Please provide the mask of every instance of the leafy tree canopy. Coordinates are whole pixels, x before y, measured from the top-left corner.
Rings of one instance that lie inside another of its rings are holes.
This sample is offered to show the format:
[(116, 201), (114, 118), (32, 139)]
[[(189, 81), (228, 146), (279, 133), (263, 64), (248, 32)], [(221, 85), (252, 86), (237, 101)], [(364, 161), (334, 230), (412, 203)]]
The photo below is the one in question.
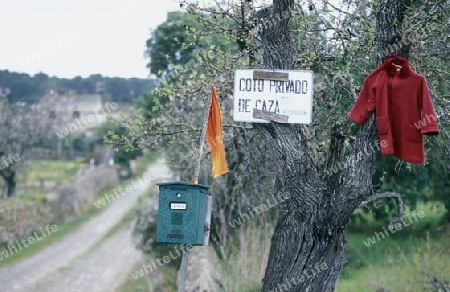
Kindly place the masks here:
[(55, 90), (56, 92), (63, 93), (70, 90), (80, 94), (102, 94), (103, 98), (112, 102), (133, 103), (136, 98), (155, 87), (155, 81), (151, 79), (128, 78), (130, 79), (104, 77), (99, 74), (92, 75), (87, 78), (83, 78), (79, 76), (69, 79), (65, 78), (51, 77), (44, 73), (38, 73), (33, 76), (23, 73), (12, 72), (7, 70), (0, 70), (0, 95), (5, 95), (10, 102), (22, 102), (33, 103), (39, 101), (40, 97), (48, 90)]

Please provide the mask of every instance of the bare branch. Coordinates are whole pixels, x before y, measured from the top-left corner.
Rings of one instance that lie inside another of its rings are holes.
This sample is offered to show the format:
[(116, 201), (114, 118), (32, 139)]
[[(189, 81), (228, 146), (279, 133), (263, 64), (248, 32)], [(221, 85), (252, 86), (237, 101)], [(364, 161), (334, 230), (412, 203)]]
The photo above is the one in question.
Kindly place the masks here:
[(360, 203), (359, 207), (363, 207), (368, 204), (375, 201), (386, 198), (394, 198), (396, 202), (398, 209), (398, 216), (392, 220), (389, 226), (392, 226), (397, 223), (404, 223), (404, 212), (405, 210), (403, 201), (400, 194), (393, 192), (384, 192), (386, 193), (381, 193), (371, 196), (365, 200)]

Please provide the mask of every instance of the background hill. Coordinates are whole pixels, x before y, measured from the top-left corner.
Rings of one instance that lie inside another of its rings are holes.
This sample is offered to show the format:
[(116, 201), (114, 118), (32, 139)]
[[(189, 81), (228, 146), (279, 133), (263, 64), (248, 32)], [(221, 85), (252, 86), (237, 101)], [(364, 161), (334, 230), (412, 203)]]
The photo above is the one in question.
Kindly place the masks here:
[(90, 75), (87, 79), (79, 76), (71, 79), (63, 78), (59, 78), (55, 76), (50, 77), (46, 74), (41, 72), (32, 76), (25, 73), (19, 73), (6, 70), (0, 70), (0, 96), (6, 96), (10, 102), (21, 102), (32, 103), (37, 102), (44, 93), (49, 90), (53, 90), (59, 93), (63, 93), (69, 91), (80, 94), (91, 94), (98, 93), (102, 95), (102, 100), (121, 103), (132, 103), (138, 97), (144, 93), (148, 92), (155, 87), (155, 80), (151, 79), (129, 78), (129, 79), (114, 77), (104, 77), (99, 74)]

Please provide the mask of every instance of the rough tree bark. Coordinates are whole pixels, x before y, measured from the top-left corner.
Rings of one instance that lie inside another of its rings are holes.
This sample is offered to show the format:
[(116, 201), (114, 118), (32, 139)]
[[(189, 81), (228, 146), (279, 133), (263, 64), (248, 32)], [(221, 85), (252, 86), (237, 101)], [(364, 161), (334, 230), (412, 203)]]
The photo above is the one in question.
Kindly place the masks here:
[[(290, 194), (290, 199), (283, 202), (278, 206), (279, 218), (272, 238), (270, 254), (263, 281), (262, 291), (334, 291), (338, 279), (344, 262), (345, 228), (352, 212), (362, 204), (372, 198), (372, 179), (378, 164), (380, 155), (376, 148), (379, 143), (373, 114), (360, 129), (354, 142), (352, 150), (348, 157), (343, 157), (342, 151), (346, 133), (351, 123), (348, 119), (340, 125), (332, 127), (331, 142), (327, 160), (324, 166), (317, 165), (307, 145), (303, 125), (270, 123), (255, 125), (265, 140), (278, 173), (276, 185), (277, 192)], [(262, 29), (261, 34), (264, 52), (263, 56), (265, 68), (272, 69), (293, 69), (294, 59), (294, 50), (288, 24), (289, 18), (275, 18), (284, 12), (294, 10), (294, 0), (274, 0), (272, 6), (257, 13), (259, 21), (269, 20), (273, 25)], [(401, 38), (401, 22), (403, 18), (403, 10), (400, 0), (381, 0), (378, 6), (377, 20), (379, 64), (389, 53), (388, 45)], [(346, 160), (346, 166), (340, 173), (330, 176), (325, 176), (323, 171), (335, 165), (342, 160)], [(395, 18), (397, 25), (393, 26)]]

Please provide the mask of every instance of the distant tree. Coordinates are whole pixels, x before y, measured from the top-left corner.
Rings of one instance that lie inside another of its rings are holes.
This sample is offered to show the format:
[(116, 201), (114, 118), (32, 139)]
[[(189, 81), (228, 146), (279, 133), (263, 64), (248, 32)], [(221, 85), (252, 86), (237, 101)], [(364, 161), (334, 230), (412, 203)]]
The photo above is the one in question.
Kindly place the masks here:
[[(37, 101), (39, 97), (41, 92), (38, 84), (32, 80), (28, 74), (21, 73), (11, 72), (7, 70), (0, 70), (0, 87), (8, 87), (11, 92), (6, 98), (12, 103), (20, 101), (25, 102), (32, 102)], [(38, 78), (42, 78), (41, 74)]]
[(17, 102), (22, 102), (33, 103), (38, 102), (41, 97), (48, 90), (54, 90), (59, 93), (63, 94), (69, 90), (72, 90), (79, 94), (101, 94), (105, 100), (124, 103), (133, 103), (138, 97), (154, 88), (155, 84), (154, 80), (137, 78), (117, 78), (103, 77), (99, 74), (94, 74), (86, 78), (78, 76), (71, 79), (54, 77), (50, 77), (46, 74), (41, 72), (33, 76), (23, 73), (11, 72), (7, 70), (0, 70), (0, 87), (5, 88), (9, 88), (10, 92), (7, 96), (8, 101), (12, 103)]
[[(93, 138), (93, 143), (100, 145), (103, 145), (104, 139), (108, 140), (114, 137), (125, 137), (129, 135), (129, 130), (125, 127), (110, 120), (101, 125), (96, 131), (96, 135), (94, 139)], [(131, 149), (121, 148), (116, 148), (114, 156), (114, 162), (127, 168), (130, 168), (129, 161), (134, 159), (138, 156), (142, 155), (142, 151), (136, 143)]]
[(0, 97), (0, 137), (2, 137), (0, 140), (0, 175), (6, 183), (6, 192), (8, 197), (12, 197), (15, 193), (16, 187), (16, 173), (18, 168), (29, 158), (31, 148), (39, 143), (43, 136), (47, 135), (50, 124), (48, 120), (48, 111), (41, 109), (37, 111), (32, 108), (28, 109), (20, 105), (11, 105), (4, 99)]
[(145, 54), (151, 61), (146, 65), (150, 69), (150, 73), (160, 77), (167, 69), (170, 63), (175, 65), (184, 64), (192, 58), (191, 54), (194, 46), (186, 46), (187, 35), (186, 32), (186, 25), (188, 21), (186, 13), (180, 12), (169, 12), (167, 15), (167, 20), (156, 28), (151, 34), (151, 36), (147, 41), (147, 50)]

